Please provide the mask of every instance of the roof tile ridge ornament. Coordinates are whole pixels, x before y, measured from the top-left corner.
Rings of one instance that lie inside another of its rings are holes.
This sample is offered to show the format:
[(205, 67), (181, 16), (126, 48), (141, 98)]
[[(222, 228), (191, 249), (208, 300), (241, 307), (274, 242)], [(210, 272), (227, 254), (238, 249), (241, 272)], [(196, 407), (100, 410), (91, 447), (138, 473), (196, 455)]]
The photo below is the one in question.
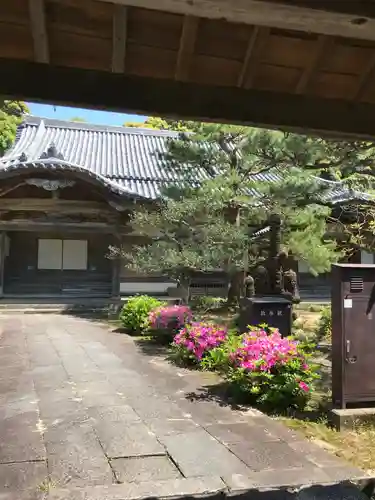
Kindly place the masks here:
[[(29, 162), (23, 165), (25, 167), (29, 165), (36, 166), (47, 166), (56, 170), (60, 170), (67, 169), (67, 170), (80, 172), (100, 182), (101, 184), (120, 195), (126, 195), (134, 197), (136, 199), (142, 199), (146, 197), (124, 187), (120, 184), (98, 173), (94, 172), (83, 166), (66, 161), (66, 160), (53, 157), (46, 157), (34, 162)], [(19, 168), (20, 164), (13, 165), (14, 170), (15, 169)]]
[(37, 152), (40, 147), (41, 144), (45, 135), (46, 129), (45, 125), (44, 120), (41, 120), (38, 126), (37, 130), (33, 139), (30, 146), (24, 151), (23, 152), (27, 157), (28, 159), (32, 160), (37, 158)]
[(43, 189), (47, 191), (55, 191), (69, 187), (73, 187), (75, 184), (75, 180), (61, 179), (55, 179), (33, 178), (28, 178), (25, 182), (26, 184), (38, 187)]
[(56, 158), (54, 159), (64, 160), (64, 158), (63, 154), (58, 151), (54, 142), (51, 142), (47, 150), (40, 155), (40, 159), (49, 159)]

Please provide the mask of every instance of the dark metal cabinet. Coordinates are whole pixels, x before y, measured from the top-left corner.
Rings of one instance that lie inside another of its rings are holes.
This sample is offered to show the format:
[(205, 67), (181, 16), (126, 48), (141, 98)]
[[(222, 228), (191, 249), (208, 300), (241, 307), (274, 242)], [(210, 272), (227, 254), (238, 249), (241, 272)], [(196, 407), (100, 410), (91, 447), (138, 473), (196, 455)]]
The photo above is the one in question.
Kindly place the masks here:
[(375, 403), (375, 265), (347, 264), (340, 264), (332, 266), (332, 394), (333, 406), (337, 408), (359, 407)]

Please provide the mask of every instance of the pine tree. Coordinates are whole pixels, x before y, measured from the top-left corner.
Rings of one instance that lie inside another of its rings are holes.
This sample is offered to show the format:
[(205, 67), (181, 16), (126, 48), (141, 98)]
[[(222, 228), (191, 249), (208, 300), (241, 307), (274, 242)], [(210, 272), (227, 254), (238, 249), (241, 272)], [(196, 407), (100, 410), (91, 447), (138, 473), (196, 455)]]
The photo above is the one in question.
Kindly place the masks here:
[(2, 156), (6, 150), (10, 148), (15, 138), (18, 125), (21, 123), (24, 114), (28, 113), (28, 108), (26, 104), (19, 101), (4, 100), (0, 102), (0, 156)]
[(179, 140), (170, 140), (167, 152), (160, 155), (165, 167), (172, 170), (182, 181), (166, 187), (157, 210), (142, 210), (134, 215), (133, 224), (136, 231), (149, 238), (150, 245), (136, 248), (127, 258), (129, 267), (146, 272), (162, 272), (185, 283), (192, 271), (226, 270), (233, 284), (247, 267), (257, 262), (267, 252), (267, 235), (254, 239), (254, 232), (266, 224), (270, 213), (280, 214), (283, 222), (283, 247), (296, 258), (305, 260), (313, 274), (328, 271), (332, 264), (343, 256), (343, 250), (336, 240), (327, 237), (327, 222), (342, 224), (344, 233), (351, 239), (347, 243), (359, 242), (365, 232), (371, 231), (370, 224), (359, 226), (358, 217), (345, 224), (332, 214), (334, 191), (343, 186), (324, 180), (328, 172), (332, 179), (343, 179), (350, 185), (371, 187), (371, 176), (363, 177), (359, 169), (370, 164), (371, 148), (366, 143), (345, 144), (279, 132), (233, 127), (224, 128), (211, 125), (205, 129), (204, 138), (182, 134)]

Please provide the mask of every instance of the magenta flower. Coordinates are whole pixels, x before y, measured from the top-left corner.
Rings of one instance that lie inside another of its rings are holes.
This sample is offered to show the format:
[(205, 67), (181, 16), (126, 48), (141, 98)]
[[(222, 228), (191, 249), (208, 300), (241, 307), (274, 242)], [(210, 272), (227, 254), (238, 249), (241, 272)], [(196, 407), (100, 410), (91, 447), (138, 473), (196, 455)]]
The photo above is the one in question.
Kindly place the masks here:
[(227, 329), (224, 327), (216, 325), (204, 323), (195, 323), (186, 326), (180, 330), (174, 338), (173, 344), (178, 347), (181, 347), (185, 349), (193, 355), (198, 362), (207, 351), (211, 350), (219, 346), (225, 342), (227, 338)]
[(303, 357), (301, 357), (298, 351), (298, 342), (287, 338), (282, 338), (280, 332), (276, 330), (269, 334), (264, 329), (256, 329), (243, 335), (241, 346), (231, 355), (231, 360), (234, 366), (250, 371), (267, 372), (271, 373), (273, 369), (287, 364), (293, 360), (299, 362), (301, 370), (307, 370), (308, 366)]
[(299, 383), (299, 387), (305, 392), (309, 392), (309, 387), (305, 382), (301, 381)]
[(165, 329), (169, 328), (178, 329), (191, 322), (192, 318), (192, 313), (191, 309), (187, 306), (179, 305), (168, 306), (160, 307), (150, 312), (149, 317), (150, 325), (152, 329)]

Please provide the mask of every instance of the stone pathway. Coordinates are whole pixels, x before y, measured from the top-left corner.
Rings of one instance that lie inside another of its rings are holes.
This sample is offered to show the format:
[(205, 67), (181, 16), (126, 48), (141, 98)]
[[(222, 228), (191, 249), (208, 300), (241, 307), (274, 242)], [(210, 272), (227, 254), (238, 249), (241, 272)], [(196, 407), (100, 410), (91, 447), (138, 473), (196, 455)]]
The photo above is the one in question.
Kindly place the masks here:
[(238, 494), (250, 491), (268, 490), (283, 491), (288, 487), (336, 483), (365, 476), (358, 470), (353, 468), (292, 432), (280, 423), (254, 410), (244, 411), (232, 409), (208, 397), (208, 392), (198, 390), (215, 382), (215, 376), (176, 368), (157, 356), (144, 352), (127, 336), (112, 332), (104, 325), (73, 317), (50, 314), (1, 315), (0, 352), (0, 500), (48, 499), (53, 500), (119, 500), (127, 498), (212, 496), (225, 493)]

